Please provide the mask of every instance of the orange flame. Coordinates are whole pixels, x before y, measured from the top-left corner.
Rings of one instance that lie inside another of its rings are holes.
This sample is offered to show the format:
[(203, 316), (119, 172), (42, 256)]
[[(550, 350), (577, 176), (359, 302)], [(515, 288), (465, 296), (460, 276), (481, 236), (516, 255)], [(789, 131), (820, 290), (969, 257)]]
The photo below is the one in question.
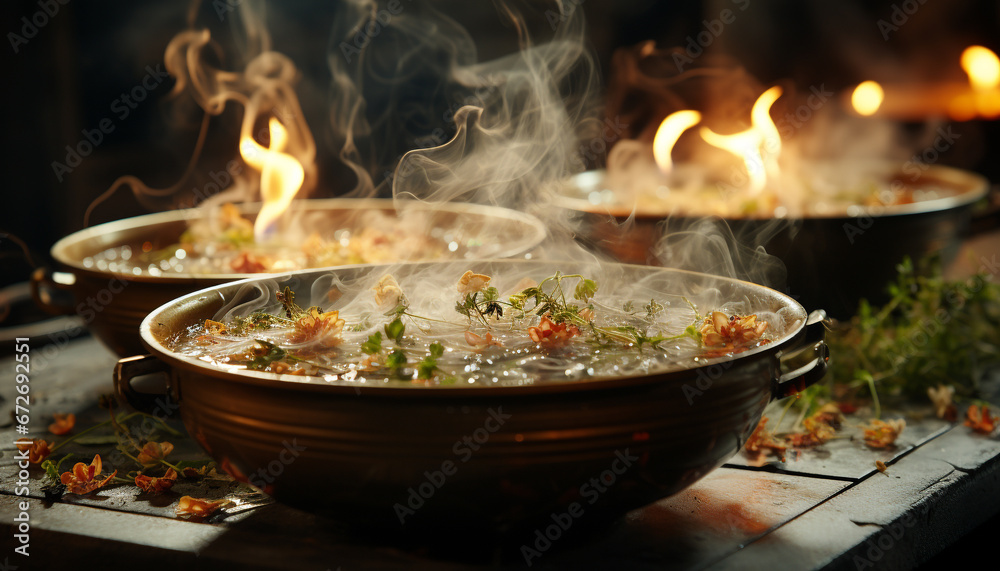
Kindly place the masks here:
[(968, 76), (971, 85), (974, 91), (974, 106), (976, 111), (988, 118), (1000, 116), (1000, 63), (996, 54), (987, 48), (973, 45), (965, 49), (961, 56), (961, 66)]
[(749, 177), (751, 191), (755, 193), (762, 191), (766, 185), (768, 173), (775, 177), (777, 173), (777, 159), (781, 150), (781, 139), (776, 126), (770, 118), (770, 108), (783, 92), (779, 86), (774, 86), (764, 92), (755, 102), (751, 111), (751, 128), (731, 135), (721, 135), (704, 126), (699, 132), (706, 142), (743, 158)]
[(656, 133), (653, 142), (653, 150), (654, 158), (659, 168), (665, 175), (671, 172), (673, 164), (671, 156), (672, 150), (680, 136), (683, 132), (698, 123), (701, 119), (701, 114), (693, 110), (683, 110), (671, 114), (663, 120)]
[(269, 120), (270, 142), (268, 147), (262, 146), (249, 135), (242, 135), (240, 142), (240, 152), (247, 164), (261, 171), (260, 189), (263, 204), (254, 224), (254, 234), (257, 241), (263, 241), (275, 223), (287, 209), (304, 181), (304, 169), (301, 163), (292, 156), (283, 152), (288, 142), (288, 132), (279, 120), (273, 117)]
[(970, 46), (964, 50), (961, 56), (961, 66), (969, 76), (970, 82), (975, 89), (991, 89), (1000, 85), (1000, 59), (990, 50), (981, 46)]
[(864, 116), (869, 116), (874, 114), (880, 107), (884, 99), (884, 91), (880, 84), (871, 80), (860, 83), (853, 92), (851, 99), (852, 105), (856, 112)]

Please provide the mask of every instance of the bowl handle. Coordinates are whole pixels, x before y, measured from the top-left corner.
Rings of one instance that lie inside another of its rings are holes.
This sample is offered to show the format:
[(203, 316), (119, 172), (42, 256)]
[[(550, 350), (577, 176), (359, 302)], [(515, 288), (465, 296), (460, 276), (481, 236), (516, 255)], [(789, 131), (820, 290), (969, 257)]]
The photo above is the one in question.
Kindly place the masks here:
[[(178, 407), (170, 399), (171, 390), (169, 373), (170, 369), (168, 365), (151, 354), (121, 358), (115, 366), (113, 376), (116, 395), (138, 411), (156, 416), (172, 416)], [(152, 373), (166, 373), (168, 379), (167, 390), (165, 394), (158, 394), (139, 392), (132, 387), (131, 383), (134, 378)]]
[(812, 347), (813, 353), (813, 358), (803, 365), (794, 370), (780, 375), (772, 388), (772, 400), (780, 399), (795, 394), (816, 383), (825, 375), (829, 358), (829, 349), (825, 342), (825, 335), (827, 314), (822, 310), (817, 310), (810, 313), (805, 326), (805, 333), (798, 346), (790, 352), (780, 356), (784, 360), (800, 352), (804, 349)]
[[(73, 315), (75, 311), (72, 304), (65, 301), (61, 302), (52, 294), (53, 290), (66, 291), (72, 291), (74, 283), (62, 283), (54, 279), (53, 274), (49, 268), (39, 267), (32, 274), (30, 280), (30, 290), (32, 298), (38, 307), (47, 313), (53, 315)], [(63, 274), (69, 276), (73, 276), (73, 274)]]

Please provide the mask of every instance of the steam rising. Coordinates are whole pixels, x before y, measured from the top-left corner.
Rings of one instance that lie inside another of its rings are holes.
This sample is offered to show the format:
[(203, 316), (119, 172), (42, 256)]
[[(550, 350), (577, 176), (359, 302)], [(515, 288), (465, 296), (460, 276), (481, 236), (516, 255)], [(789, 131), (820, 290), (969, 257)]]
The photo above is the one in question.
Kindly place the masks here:
[[(562, 200), (569, 177), (600, 164), (580, 150), (610, 141), (609, 167), (630, 164), (616, 189), (627, 191), (662, 176), (651, 160), (653, 132), (642, 125), (684, 108), (692, 95), (703, 96), (705, 124), (730, 133), (738, 110), (763, 91), (737, 66), (728, 61), (672, 76), (662, 74), (662, 54), (648, 43), (615, 60), (616, 72), (602, 118), (602, 83), (585, 35), (584, 11), (574, 2), (524, 2), (495, 0), (496, 15), (516, 39), (517, 49), (489, 61), (480, 61), (473, 38), (458, 22), (427, 4), (346, 0), (336, 4), (326, 58), (330, 75), (329, 130), (339, 159), (355, 177), (348, 197), (391, 196), (400, 211), (417, 202), (426, 205), (467, 202), (507, 207), (538, 216), (549, 230), (549, 240), (529, 256), (549, 260), (614, 260), (612, 256), (584, 247), (579, 239), (589, 231), (579, 213)], [(210, 118), (221, 115), (232, 101), (243, 110), (240, 133), (267, 148), (267, 122), (277, 118), (288, 132), (285, 151), (304, 165), (304, 182), (297, 198), (304, 198), (317, 187), (316, 146), (295, 92), (298, 70), (289, 58), (273, 50), (264, 15), (264, 1), (246, 1), (233, 10), (234, 34), (241, 44), (237, 54), (227, 53), (208, 30), (195, 26), (197, 8), (191, 9), (190, 28), (178, 34), (165, 51), (167, 70), (177, 79), (173, 95), (196, 105), (204, 114), (202, 131), (185, 179), (195, 168)], [(784, 273), (780, 263), (760, 247), (770, 229), (747, 237), (715, 222), (667, 230), (649, 254), (660, 264), (707, 271), (779, 286)], [(742, 168), (742, 161), (726, 151), (708, 148), (695, 153), (681, 150), (671, 176), (684, 187), (716, 186), (720, 178)], [(248, 167), (225, 191), (204, 201), (206, 206), (255, 200), (260, 195), (260, 173)], [(99, 201), (126, 184), (145, 205), (158, 206), (182, 184), (163, 190), (150, 188), (134, 177), (121, 177)], [(611, 243), (628, 235), (636, 221), (626, 213), (623, 222), (612, 221)], [(624, 140), (606, 135), (605, 120), (625, 126)], [(652, 109), (622, 91), (636, 85), (654, 105)], [(284, 230), (293, 241), (303, 238), (300, 225), (285, 223)], [(508, 242), (502, 229), (486, 230), (487, 241)], [(698, 132), (692, 128), (678, 138), (679, 150)], [(685, 168), (694, 157), (700, 168)]]
[[(91, 205), (86, 214), (87, 219), (96, 205), (116, 192), (119, 187), (128, 186), (139, 201), (150, 208), (162, 207), (162, 199), (173, 196), (184, 184), (196, 165), (207, 133), (210, 117), (221, 115), (230, 101), (240, 105), (243, 111), (240, 138), (268, 138), (267, 120), (279, 116), (286, 132), (284, 152), (297, 160), (303, 167), (303, 181), (298, 196), (308, 196), (316, 184), (316, 146), (293, 87), (299, 76), (297, 68), (288, 57), (271, 49), (271, 39), (263, 20), (263, 0), (247, 0), (234, 18), (243, 34), (242, 54), (225, 54), (218, 43), (214, 42), (208, 28), (196, 29), (197, 3), (189, 13), (189, 29), (178, 33), (167, 46), (164, 57), (166, 69), (176, 81), (170, 96), (177, 98), (190, 98), (205, 114), (196, 147), (187, 171), (176, 185), (165, 189), (153, 189), (134, 176), (122, 176), (109, 189)], [(231, 187), (207, 200), (208, 205), (226, 202), (248, 202), (257, 199), (260, 189), (259, 172), (246, 168), (244, 175), (237, 178)], [(226, 69), (213, 62), (230, 58), (238, 60), (235, 69)], [(234, 140), (232, 149), (235, 156), (238, 147)]]

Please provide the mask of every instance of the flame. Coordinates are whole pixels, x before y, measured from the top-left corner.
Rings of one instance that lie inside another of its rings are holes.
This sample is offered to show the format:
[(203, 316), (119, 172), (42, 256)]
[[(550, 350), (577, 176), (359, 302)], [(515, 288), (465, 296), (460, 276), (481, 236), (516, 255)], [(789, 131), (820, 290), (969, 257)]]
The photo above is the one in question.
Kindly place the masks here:
[(301, 163), (292, 156), (283, 152), (288, 142), (288, 132), (278, 119), (273, 117), (269, 120), (270, 142), (268, 148), (259, 144), (248, 133), (242, 136), (240, 142), (240, 152), (246, 163), (261, 171), (260, 189), (263, 204), (254, 224), (254, 234), (257, 241), (263, 241), (275, 223), (287, 209), (304, 181), (304, 169)]
[(856, 112), (862, 115), (867, 116), (873, 115), (880, 107), (884, 98), (884, 91), (880, 84), (871, 80), (860, 83), (854, 90), (851, 99), (852, 105)]
[(671, 155), (673, 148), (680, 136), (684, 131), (698, 123), (701, 119), (701, 114), (693, 110), (683, 110), (671, 114), (663, 120), (656, 133), (653, 142), (653, 152), (655, 160), (660, 169), (665, 175), (670, 173), (673, 165)]
[(751, 127), (744, 131), (728, 135), (721, 135), (704, 126), (699, 132), (706, 142), (743, 158), (750, 180), (751, 191), (755, 193), (762, 191), (766, 185), (768, 173), (777, 175), (777, 159), (781, 150), (781, 140), (776, 126), (770, 118), (770, 108), (783, 92), (779, 86), (774, 86), (764, 92), (755, 102), (751, 111)]
[(971, 85), (974, 91), (973, 98), (973, 108), (988, 119), (1000, 116), (1000, 63), (996, 54), (987, 48), (973, 45), (965, 49), (961, 56), (961, 66), (968, 76)]
[(991, 89), (1000, 86), (1000, 59), (990, 50), (981, 46), (970, 46), (964, 50), (961, 56), (961, 66), (969, 76), (970, 82), (975, 89)]

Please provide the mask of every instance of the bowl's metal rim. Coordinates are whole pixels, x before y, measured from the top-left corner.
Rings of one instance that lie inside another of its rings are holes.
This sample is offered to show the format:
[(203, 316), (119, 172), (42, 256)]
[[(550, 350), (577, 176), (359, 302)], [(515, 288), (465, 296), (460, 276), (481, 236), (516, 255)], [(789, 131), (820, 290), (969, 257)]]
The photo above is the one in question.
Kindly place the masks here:
[[(989, 194), (990, 186), (987, 178), (975, 172), (943, 165), (927, 165), (927, 169), (921, 172), (921, 177), (935, 176), (953, 182), (963, 189), (959, 194), (907, 204), (895, 205), (857, 206), (857, 213), (834, 213), (821, 215), (789, 216), (782, 218), (789, 221), (808, 220), (857, 220), (872, 217), (880, 218), (946, 211), (973, 204)], [(621, 206), (594, 204), (587, 200), (558, 193), (552, 199), (557, 206), (580, 212), (625, 218), (633, 215), (633, 209), (625, 205)], [(659, 219), (674, 218), (678, 219), (721, 218), (717, 215), (676, 212), (634, 212), (636, 219)], [(593, 178), (585, 184), (589, 186), (605, 179), (605, 169), (595, 169), (578, 173), (563, 183), (562, 188), (579, 188), (584, 185), (578, 182), (582, 179)], [(780, 218), (760, 216), (731, 217), (727, 216), (725, 220), (740, 221), (768, 221)]]
[[(380, 397), (488, 397), (530, 395), (560, 392), (583, 392), (597, 390), (621, 389), (653, 383), (687, 380), (699, 370), (727, 362), (740, 361), (748, 362), (783, 350), (804, 334), (809, 314), (802, 305), (786, 294), (762, 285), (737, 279), (692, 271), (635, 264), (614, 263), (620, 267), (637, 269), (641, 271), (687, 274), (741, 284), (767, 292), (798, 311), (800, 319), (798, 326), (791, 329), (779, 340), (727, 357), (707, 359), (702, 363), (682, 370), (614, 377), (595, 377), (582, 380), (515, 386), (466, 386), (460, 385), (418, 386), (404, 385), (396, 386), (368, 385), (340, 382), (325, 382), (318, 378), (247, 370), (228, 371), (191, 357), (181, 355), (163, 346), (152, 333), (152, 325), (160, 313), (186, 303), (208, 303), (206, 296), (222, 296), (221, 289), (236, 289), (260, 280), (327, 271), (347, 271), (355, 269), (368, 269), (373, 272), (377, 266), (366, 264), (347, 265), (334, 268), (301, 270), (279, 274), (263, 275), (208, 287), (167, 302), (151, 312), (143, 320), (139, 329), (141, 343), (155, 356), (173, 367), (234, 382), (265, 387), (322, 392), (331, 394), (376, 395)], [(502, 263), (506, 264), (535, 263), (559, 264), (551, 260), (520, 260), (519, 259), (477, 259), (474, 263)], [(402, 262), (394, 267), (449, 263), (448, 261)], [(582, 263), (576, 260), (565, 263)]]
[[(229, 281), (275, 274), (255, 273), (194, 274), (188, 273), (179, 273), (157, 276), (94, 269), (83, 266), (82, 262), (65, 254), (67, 249), (77, 244), (109, 233), (199, 218), (205, 216), (206, 210), (195, 207), (147, 214), (111, 221), (83, 229), (63, 237), (53, 244), (50, 251), (52, 258), (68, 268), (86, 275), (114, 277), (140, 282), (189, 284), (187, 283)], [(368, 210), (397, 210), (400, 204), (405, 204), (407, 208), (426, 210), (448, 211), (456, 213), (469, 212), (520, 222), (531, 228), (531, 233), (522, 236), (522, 246), (508, 249), (511, 255), (527, 252), (541, 244), (548, 236), (546, 226), (534, 215), (503, 207), (466, 203), (431, 203), (413, 200), (398, 200), (382, 198), (325, 198), (321, 199), (300, 199), (292, 203), (292, 209), (339, 209), (363, 211)], [(236, 205), (245, 213), (254, 213), (261, 207), (260, 201)]]

